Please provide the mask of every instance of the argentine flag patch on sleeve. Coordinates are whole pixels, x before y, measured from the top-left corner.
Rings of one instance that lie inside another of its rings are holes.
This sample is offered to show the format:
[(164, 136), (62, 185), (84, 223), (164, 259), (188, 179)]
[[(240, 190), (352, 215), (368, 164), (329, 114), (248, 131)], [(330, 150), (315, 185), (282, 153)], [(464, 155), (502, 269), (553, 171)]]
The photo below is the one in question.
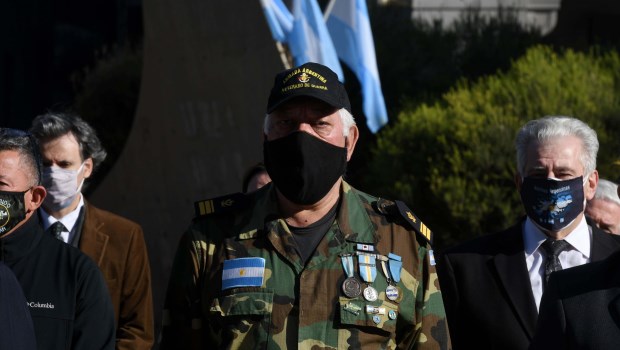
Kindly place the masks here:
[(239, 287), (262, 287), (265, 269), (265, 259), (257, 257), (249, 257), (247, 258), (241, 258), (224, 261), (222, 277), (222, 290)]

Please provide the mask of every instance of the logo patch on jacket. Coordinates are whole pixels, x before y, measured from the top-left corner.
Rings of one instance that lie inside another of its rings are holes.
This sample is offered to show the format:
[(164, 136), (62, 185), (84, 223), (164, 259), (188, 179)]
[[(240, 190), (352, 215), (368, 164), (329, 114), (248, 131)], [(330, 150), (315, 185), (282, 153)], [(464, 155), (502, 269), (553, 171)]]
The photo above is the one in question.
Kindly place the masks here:
[(222, 290), (239, 287), (261, 287), (263, 283), (265, 268), (265, 258), (251, 257), (249, 258), (241, 258), (224, 261), (222, 277)]

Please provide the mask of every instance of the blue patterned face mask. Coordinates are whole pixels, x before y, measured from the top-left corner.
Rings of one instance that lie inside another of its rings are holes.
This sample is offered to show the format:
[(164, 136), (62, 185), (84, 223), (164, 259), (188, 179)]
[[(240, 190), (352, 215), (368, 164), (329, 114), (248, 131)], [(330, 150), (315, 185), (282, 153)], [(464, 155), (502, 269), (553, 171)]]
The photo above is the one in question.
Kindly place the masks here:
[(521, 198), (528, 217), (532, 220), (540, 227), (546, 230), (557, 232), (571, 224), (584, 209), (584, 204), (583, 177), (582, 176), (568, 180), (547, 179), (527, 177), (523, 179), (521, 191)]

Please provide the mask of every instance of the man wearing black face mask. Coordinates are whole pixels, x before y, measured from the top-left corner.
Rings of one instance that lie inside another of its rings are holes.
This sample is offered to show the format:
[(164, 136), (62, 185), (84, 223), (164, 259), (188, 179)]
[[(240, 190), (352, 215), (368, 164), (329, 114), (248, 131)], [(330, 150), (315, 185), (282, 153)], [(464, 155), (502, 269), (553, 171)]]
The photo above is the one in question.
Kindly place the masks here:
[(40, 185), (41, 173), (41, 161), (37, 143), (30, 134), (12, 129), (0, 129), (0, 258), (14, 273), (22, 287), (32, 318), (38, 349), (114, 349), (114, 312), (103, 277), (93, 261), (77, 250), (44, 233), (39, 224), (37, 210), (46, 196), (46, 189)]
[(516, 141), (517, 167), (516, 184), (527, 216), (505, 231), (479, 238), (447, 250), (438, 263), (438, 269), (444, 292), (444, 299), (455, 349), (527, 349), (535, 330), (540, 302), (547, 280), (552, 272), (604, 259), (620, 248), (620, 239), (588, 224), (584, 216), (585, 202), (594, 196), (598, 180), (596, 157), (599, 145), (595, 131), (577, 118), (551, 116), (529, 122), (519, 130)]
[(449, 349), (450, 341), (430, 243), (430, 231), (403, 203), (383, 200), (358, 191), (343, 180), (347, 162), (351, 156), (358, 138), (358, 130), (351, 115), (348, 95), (334, 72), (320, 64), (309, 63), (277, 74), (269, 99), (265, 122), (264, 163), (273, 182), (255, 192), (245, 195), (226, 196), (196, 203), (197, 217), (180, 242), (170, 279), (164, 312), (163, 349), (244, 348), (278, 349), (291, 348), (372, 348)]

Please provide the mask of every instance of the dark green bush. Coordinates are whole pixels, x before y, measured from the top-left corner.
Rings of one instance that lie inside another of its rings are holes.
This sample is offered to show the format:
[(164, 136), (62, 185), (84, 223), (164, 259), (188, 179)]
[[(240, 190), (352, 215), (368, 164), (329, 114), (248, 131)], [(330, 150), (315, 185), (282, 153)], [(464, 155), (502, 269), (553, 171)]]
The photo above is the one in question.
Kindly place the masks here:
[(514, 184), (515, 163), (514, 138), (519, 127), (529, 120), (548, 115), (568, 115), (582, 119), (598, 132), (601, 148), (598, 159), (598, 167), (602, 177), (617, 178), (618, 166), (613, 164), (620, 148), (620, 78), (620, 57), (615, 53), (577, 53), (569, 50), (560, 55), (543, 45), (531, 49), (506, 72), (483, 78), (475, 82), (462, 81), (436, 104), (423, 104), (416, 108), (405, 109), (399, 116), (397, 121), (378, 135), (365, 181), (367, 186), (387, 197), (401, 199), (408, 203), (437, 234), (437, 243), (439, 247), (451, 244), (473, 236), (502, 229), (515, 222), (523, 212)]

